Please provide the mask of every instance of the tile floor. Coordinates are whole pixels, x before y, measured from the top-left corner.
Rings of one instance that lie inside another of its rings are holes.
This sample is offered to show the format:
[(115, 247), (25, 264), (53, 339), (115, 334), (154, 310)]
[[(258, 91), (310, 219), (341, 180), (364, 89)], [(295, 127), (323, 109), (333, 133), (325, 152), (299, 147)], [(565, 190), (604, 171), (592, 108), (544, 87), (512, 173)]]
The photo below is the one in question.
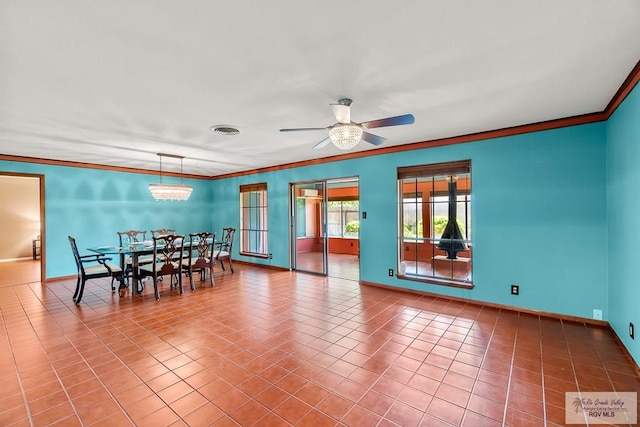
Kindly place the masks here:
[[(328, 276), (333, 277), (359, 281), (360, 274), (359, 269), (359, 259), (357, 255), (329, 253), (327, 261), (328, 269)], [(297, 253), (297, 270), (311, 272), (322, 273), (323, 269), (322, 264), (322, 253), (316, 252)]]
[(185, 426), (290, 426), (552, 426), (564, 424), (564, 392), (569, 391), (639, 391), (640, 381), (609, 329), (475, 305), (365, 286), (347, 280), (271, 270), (236, 264), (236, 273), (216, 274), (216, 288), (203, 287), (181, 296), (164, 287), (160, 301), (154, 301), (150, 285), (142, 296), (119, 298), (109, 291), (108, 281), (99, 280), (89, 284), (80, 307), (72, 303), (74, 280), (0, 288), (0, 426)]

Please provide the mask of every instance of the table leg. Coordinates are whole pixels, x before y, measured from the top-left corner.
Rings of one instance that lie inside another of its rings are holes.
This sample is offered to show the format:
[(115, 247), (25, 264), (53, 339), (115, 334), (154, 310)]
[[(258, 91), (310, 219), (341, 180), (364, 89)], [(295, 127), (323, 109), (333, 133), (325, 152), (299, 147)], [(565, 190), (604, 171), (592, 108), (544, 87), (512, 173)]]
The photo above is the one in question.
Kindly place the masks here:
[(138, 275), (139, 263), (138, 254), (135, 250), (131, 253), (132, 261), (132, 290), (133, 288), (133, 284), (135, 284), (136, 293), (140, 294), (142, 293), (142, 289), (139, 283), (139, 273)]
[(128, 287), (127, 282), (126, 274), (125, 255), (122, 253), (120, 253), (119, 256), (120, 267), (122, 271), (122, 280), (119, 287), (119, 296), (122, 297), (125, 295), (126, 288)]

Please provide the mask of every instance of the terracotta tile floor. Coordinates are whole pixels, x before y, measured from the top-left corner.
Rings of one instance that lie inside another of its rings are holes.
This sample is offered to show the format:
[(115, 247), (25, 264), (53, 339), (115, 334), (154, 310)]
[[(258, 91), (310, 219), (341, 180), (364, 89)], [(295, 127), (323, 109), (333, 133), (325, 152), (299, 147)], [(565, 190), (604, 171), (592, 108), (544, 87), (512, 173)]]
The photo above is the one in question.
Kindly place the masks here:
[(451, 426), (551, 426), (564, 424), (564, 392), (569, 391), (640, 391), (640, 380), (608, 329), (457, 302), (359, 285), (354, 281), (256, 268), (238, 264), (235, 273), (216, 274), (216, 288), (199, 286), (196, 292), (172, 293), (164, 282), (161, 299), (155, 302), (149, 285), (142, 296), (117, 298), (104, 280), (90, 283), (78, 308), (71, 302), (74, 280), (0, 288), (1, 329), (0, 334), (0, 425), (5, 426), (90, 426), (241, 425), (272, 426)]
[[(327, 262), (328, 268), (328, 276), (333, 277), (359, 281), (360, 274), (359, 269), (359, 259), (357, 255), (342, 254), (334, 253), (329, 253)], [(297, 270), (311, 272), (322, 273), (323, 269), (322, 264), (322, 253), (316, 252), (297, 253)]]

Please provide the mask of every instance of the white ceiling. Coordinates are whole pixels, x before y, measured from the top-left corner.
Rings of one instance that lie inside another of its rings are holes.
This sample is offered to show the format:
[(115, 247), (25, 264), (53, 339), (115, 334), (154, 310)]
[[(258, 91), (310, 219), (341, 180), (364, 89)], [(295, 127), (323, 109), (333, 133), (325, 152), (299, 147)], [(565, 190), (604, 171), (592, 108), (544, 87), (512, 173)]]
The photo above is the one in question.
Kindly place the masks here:
[[(318, 151), (311, 148), (327, 135), (322, 131), (280, 133), (279, 128), (331, 126), (336, 121), (328, 105), (343, 97), (353, 98), (352, 121), (360, 122), (412, 112), (416, 124), (375, 129), (370, 132), (389, 138), (382, 147), (436, 139), (603, 111), (640, 58), (640, 0), (487, 0), (483, 1), (283, 0), (258, 1), (170, 0), (0, 0), (0, 154), (34, 157), (158, 170), (158, 152), (184, 155), (184, 172), (212, 176), (344, 153), (331, 145)], [(236, 137), (212, 133), (211, 125), (230, 124), (242, 130)], [(163, 170), (179, 170), (179, 159), (164, 159)], [(361, 141), (354, 150), (370, 150), (376, 147)]]

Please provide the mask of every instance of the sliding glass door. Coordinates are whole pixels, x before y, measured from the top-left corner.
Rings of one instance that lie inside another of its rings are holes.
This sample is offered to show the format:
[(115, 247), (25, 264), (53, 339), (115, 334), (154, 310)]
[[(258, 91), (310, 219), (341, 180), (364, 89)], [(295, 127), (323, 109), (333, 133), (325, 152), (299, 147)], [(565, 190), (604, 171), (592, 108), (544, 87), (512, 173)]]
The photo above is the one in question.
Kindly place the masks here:
[(327, 256), (327, 229), (326, 198), (327, 190), (326, 181), (317, 181), (290, 184), (291, 208), (291, 265), (294, 270), (327, 275), (328, 271)]

